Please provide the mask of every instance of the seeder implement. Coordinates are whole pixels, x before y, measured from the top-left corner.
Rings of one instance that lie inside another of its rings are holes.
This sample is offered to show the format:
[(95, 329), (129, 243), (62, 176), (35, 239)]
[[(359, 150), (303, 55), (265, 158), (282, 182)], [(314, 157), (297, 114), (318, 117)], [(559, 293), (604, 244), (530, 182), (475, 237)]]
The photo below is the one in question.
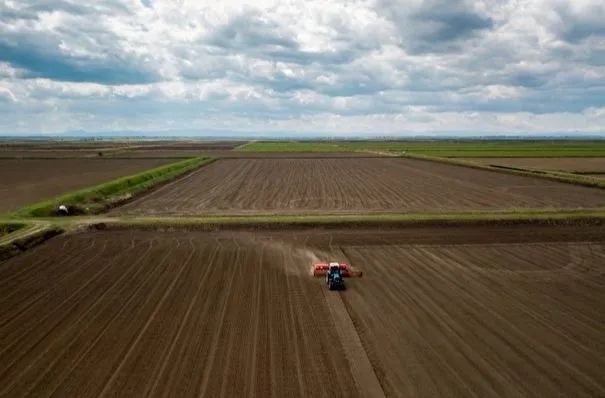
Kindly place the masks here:
[(313, 276), (318, 277), (323, 277), (327, 275), (331, 267), (335, 267), (337, 266), (340, 271), (342, 277), (362, 277), (362, 271), (354, 270), (346, 263), (330, 262), (332, 263), (318, 263), (314, 264), (312, 270)]

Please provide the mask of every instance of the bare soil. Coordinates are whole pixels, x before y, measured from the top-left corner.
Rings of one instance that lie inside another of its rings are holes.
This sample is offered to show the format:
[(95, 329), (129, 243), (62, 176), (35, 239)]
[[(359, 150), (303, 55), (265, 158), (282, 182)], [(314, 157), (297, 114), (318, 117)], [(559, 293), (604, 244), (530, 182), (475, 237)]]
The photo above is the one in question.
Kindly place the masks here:
[(572, 171), (605, 171), (605, 158), (467, 158), (466, 160), (487, 165), (492, 164), (504, 166), (523, 167), (551, 170)]
[[(563, 228), (524, 228), (480, 228), (468, 229), (424, 229), (422, 244), (413, 239), (419, 235), (408, 231), (292, 231), (279, 233), (116, 231), (87, 232), (57, 237), (0, 265), (0, 396), (214, 396), (318, 396), (478, 396), (601, 396), (605, 395), (605, 252), (604, 227)], [(311, 262), (328, 259), (347, 260), (364, 271), (364, 278), (349, 279), (347, 292), (328, 292), (321, 279), (308, 274)], [(525, 243), (527, 233), (535, 243)], [(454, 245), (454, 238), (467, 243)]]
[[(114, 149), (101, 148), (96, 151), (92, 150), (72, 149), (61, 150), (53, 149), (43, 150), (39, 149), (25, 150), (0, 150), (0, 158), (17, 159), (21, 158), (28, 159), (43, 159), (66, 158), (85, 158), (104, 157), (111, 152), (105, 152), (108, 151), (114, 151)], [(99, 156), (99, 152), (103, 152), (104, 156)]]
[(199, 141), (195, 140), (165, 141), (126, 141), (73, 142), (48, 141), (36, 142), (14, 142), (8, 141), (0, 142), (0, 158), (54, 158), (99, 157), (99, 152), (105, 157), (119, 156), (124, 157), (176, 157), (203, 156), (202, 152), (227, 152), (236, 147), (246, 143), (246, 141)]
[(122, 207), (113, 210), (112, 214), (136, 215), (250, 214), (258, 212), (287, 213), (327, 213), (453, 211), (466, 210), (599, 208), (605, 206), (605, 191), (597, 189), (533, 178), (410, 159), (378, 158), (340, 159), (221, 159), (174, 183), (165, 186)]
[(114, 156), (135, 158), (140, 157), (167, 157), (204, 156), (231, 159), (262, 159), (264, 158), (293, 159), (342, 158), (368, 158), (385, 157), (385, 155), (381, 155), (365, 152), (247, 152), (241, 151), (213, 149), (183, 150), (158, 149), (153, 151), (144, 148), (136, 150), (131, 150), (116, 152)]
[(76, 190), (102, 183), (120, 177), (137, 173), (172, 162), (171, 159), (34, 159), (0, 159), (0, 212), (14, 210), (19, 207), (47, 199)]
[(246, 143), (248, 141), (211, 141), (189, 140), (185, 139), (177, 140), (133, 140), (125, 139), (123, 140), (83, 141), (59, 141), (55, 140), (37, 141), (0, 141), (0, 149), (43, 150), (64, 150), (68, 149), (73, 150), (95, 150), (98, 148), (111, 148), (131, 146), (132, 147), (146, 147), (150, 149), (161, 149), (165, 148), (178, 149), (231, 149)]

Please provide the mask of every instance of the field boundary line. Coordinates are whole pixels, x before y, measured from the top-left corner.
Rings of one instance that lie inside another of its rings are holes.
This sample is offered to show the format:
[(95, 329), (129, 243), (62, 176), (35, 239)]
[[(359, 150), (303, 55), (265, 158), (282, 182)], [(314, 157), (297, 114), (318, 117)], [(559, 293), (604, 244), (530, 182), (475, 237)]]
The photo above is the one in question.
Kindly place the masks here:
[(323, 288), (322, 291), (329, 310), (346, 357), (358, 392), (364, 397), (386, 397), (385, 393), (366, 352), (360, 337), (340, 294), (335, 292), (330, 292)]
[(193, 228), (197, 227), (208, 228), (220, 227), (227, 228), (265, 228), (269, 229), (295, 227), (320, 227), (324, 228), (341, 227), (407, 227), (501, 225), (505, 226), (522, 225), (599, 225), (605, 224), (605, 210), (583, 211), (559, 212), (555, 211), (523, 213), (517, 212), (430, 214), (403, 214), (399, 213), (367, 215), (307, 215), (228, 216), (168, 217), (150, 217), (142, 216), (99, 219), (82, 217), (74, 218), (65, 223), (98, 225), (109, 228), (137, 228), (174, 227)]
[(21, 228), (0, 238), (0, 263), (11, 258), (34, 248), (52, 238), (65, 232), (62, 228), (59, 228), (48, 223), (40, 222), (35, 222)]
[(235, 147), (230, 150), (232, 151), (239, 151), (248, 146), (258, 141), (259, 140), (252, 140), (243, 144), (236, 146)]
[(462, 160), (458, 158), (448, 158), (410, 153), (406, 153), (399, 156), (402, 158), (412, 159), (450, 165), (470, 168), (480, 170), (496, 172), (520, 176), (547, 180), (599, 189), (605, 189), (605, 180), (589, 176), (549, 170), (524, 168), (504, 166), (496, 166), (481, 164), (466, 160)]
[[(180, 175), (173, 179), (166, 181), (162, 184), (159, 184), (146, 191), (141, 193), (130, 199), (126, 202), (122, 202), (119, 207), (128, 204), (132, 203), (144, 197), (148, 197), (159, 193), (167, 189), (173, 185), (173, 184), (180, 183), (195, 176), (197, 173), (202, 172), (204, 167), (223, 159), (219, 158), (209, 158), (198, 167), (197, 167), (187, 171), (186, 173)], [(122, 216), (114, 216), (118, 219)], [(110, 217), (115, 217), (113, 216), (107, 216)]]
[(0, 224), (25, 224), (21, 228), (0, 237), (0, 246), (32, 231), (33, 226), (55, 227), (67, 230), (88, 228), (95, 229), (132, 229), (181, 228), (206, 230), (213, 229), (259, 229), (320, 228), (327, 229), (347, 227), (368, 228), (433, 227), (514, 226), (596, 226), (605, 224), (605, 209), (598, 210), (546, 210), (443, 213), (387, 213), (365, 214), (307, 214), (221, 215), (184, 216), (76, 216), (59, 218), (55, 217), (23, 218), (0, 218)]
[(48, 226), (42, 223), (32, 223), (19, 229), (4, 236), (0, 237), (0, 246), (8, 245), (19, 239), (25, 238), (48, 227)]

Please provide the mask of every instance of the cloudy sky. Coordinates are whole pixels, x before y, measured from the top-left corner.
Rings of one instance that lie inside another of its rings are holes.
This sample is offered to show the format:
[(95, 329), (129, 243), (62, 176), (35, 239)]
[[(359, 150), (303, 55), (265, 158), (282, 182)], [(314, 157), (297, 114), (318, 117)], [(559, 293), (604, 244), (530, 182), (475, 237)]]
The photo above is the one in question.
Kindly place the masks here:
[(601, 0), (351, 0), (108, 0), (84, 2), (79, 0), (1, 0), (0, 5), (0, 133), (58, 133), (68, 131), (200, 131), (260, 132), (401, 134), (443, 132), (509, 133), (530, 132), (605, 132), (605, 3)]

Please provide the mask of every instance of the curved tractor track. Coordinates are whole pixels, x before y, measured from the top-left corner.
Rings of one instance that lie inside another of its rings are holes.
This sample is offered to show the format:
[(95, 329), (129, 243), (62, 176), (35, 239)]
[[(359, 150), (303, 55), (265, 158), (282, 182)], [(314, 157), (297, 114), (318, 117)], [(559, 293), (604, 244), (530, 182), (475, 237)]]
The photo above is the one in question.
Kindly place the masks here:
[[(353, 231), (227, 232), (91, 231), (57, 237), (0, 265), (0, 397), (28, 396), (86, 397), (132, 396), (299, 397), (364, 396), (416, 397), (439, 396), (605, 396), (605, 260), (603, 228), (581, 229), (513, 229), (507, 234), (497, 229), (449, 230)], [(364, 277), (347, 280), (348, 289), (342, 293), (328, 292), (321, 279), (309, 276), (311, 263), (329, 258), (347, 260), (364, 271)], [(524, 242), (531, 231), (533, 243)], [(561, 240), (569, 235), (575, 242)], [(602, 238), (580, 241), (588, 236)]]

